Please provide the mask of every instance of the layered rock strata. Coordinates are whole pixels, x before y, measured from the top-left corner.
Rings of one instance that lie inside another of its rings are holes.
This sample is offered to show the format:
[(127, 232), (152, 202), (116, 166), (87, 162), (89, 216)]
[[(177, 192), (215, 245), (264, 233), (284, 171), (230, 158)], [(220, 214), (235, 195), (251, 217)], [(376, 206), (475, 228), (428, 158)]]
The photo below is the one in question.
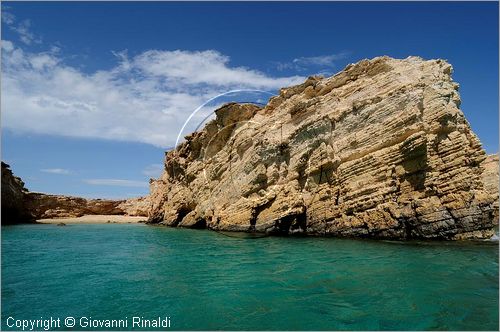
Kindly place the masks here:
[(60, 195), (56, 195), (32, 192), (28, 192), (25, 197), (25, 204), (29, 210), (36, 219), (57, 218), (79, 217), (85, 215), (124, 215), (125, 211), (118, 207), (126, 201), (121, 201), (100, 199), (87, 199), (79, 197)]
[(122, 201), (117, 207), (118, 209), (122, 210), (125, 215), (132, 216), (148, 216), (149, 211), (151, 202), (148, 195), (143, 197), (133, 198)]
[(283, 89), (262, 108), (248, 104), (227, 104), (216, 111), (216, 117), (200, 131), (187, 136), (185, 142), (166, 154), (165, 171), (160, 178), (151, 183), (151, 206), (149, 222), (182, 227), (208, 228), (217, 230), (244, 231), (252, 230), (274, 234), (304, 233), (319, 235), (406, 239), (419, 238), (450, 239), (491, 236), (493, 226), (499, 222), (494, 213), (498, 198), (483, 181), (481, 165), (487, 156), (460, 109), (459, 85), (451, 80), (452, 66), (443, 60), (424, 60), (414, 56), (400, 61), (385, 56), (348, 65), (343, 71), (329, 78), (311, 77), (300, 85)]
[(14, 176), (9, 166), (2, 162), (2, 185), (1, 189), (2, 193), (1, 209), (2, 215), (2, 224), (11, 224), (33, 222), (38, 219), (53, 218), (79, 217), (85, 215), (111, 215), (148, 216), (149, 205), (149, 201), (148, 197), (143, 197), (124, 200), (88, 199), (78, 197), (31, 192), (26, 189), (22, 180), (18, 177)]
[(488, 193), (494, 197), (494, 217), (498, 225), (499, 211), (499, 154), (493, 154), (488, 156), (481, 164), (482, 172), (482, 176), (484, 188)]

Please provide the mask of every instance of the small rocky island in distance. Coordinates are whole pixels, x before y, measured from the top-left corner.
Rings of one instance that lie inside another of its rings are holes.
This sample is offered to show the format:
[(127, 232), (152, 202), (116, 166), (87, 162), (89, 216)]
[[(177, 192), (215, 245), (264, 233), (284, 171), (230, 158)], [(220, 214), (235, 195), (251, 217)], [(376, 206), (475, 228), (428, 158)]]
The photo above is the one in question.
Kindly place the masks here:
[(329, 78), (311, 77), (300, 85), (284, 88), (263, 107), (252, 104), (229, 103), (215, 110), (216, 117), (201, 130), (188, 135), (184, 142), (166, 154), (164, 171), (160, 178), (150, 181), (150, 194), (146, 197), (120, 201), (79, 198), (28, 192), (21, 180), (13, 175), (7, 164), (2, 163), (2, 224), (30, 222), (46, 218), (78, 217), (85, 215), (117, 215), (140, 216), (149, 223), (175, 227), (204, 228), (220, 231), (258, 232), (272, 235), (303, 234), (322, 236), (379, 238), (384, 239), (488, 239), (494, 236), (498, 221), (498, 155), (487, 156), (460, 109), (459, 85), (451, 79), (452, 66), (444, 60), (424, 60), (416, 56), (399, 60), (383, 56), (349, 65), (339, 73)]

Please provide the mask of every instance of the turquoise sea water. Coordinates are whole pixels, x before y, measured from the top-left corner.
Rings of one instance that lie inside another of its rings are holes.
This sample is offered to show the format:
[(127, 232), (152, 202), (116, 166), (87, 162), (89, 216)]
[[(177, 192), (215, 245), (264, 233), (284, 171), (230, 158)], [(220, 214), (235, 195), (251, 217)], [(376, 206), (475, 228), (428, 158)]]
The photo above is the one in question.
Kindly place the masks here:
[(1, 321), (3, 330), (9, 329), (6, 323), (8, 316), (17, 319), (34, 319), (71, 316), (77, 319), (75, 330), (83, 330), (77, 321), (81, 316), (94, 319), (126, 319), (131, 330), (131, 317), (136, 316), (148, 319), (170, 316), (171, 330), (390, 330), (498, 330), (498, 243), (422, 242), (392, 242), (322, 238), (269, 237), (257, 239), (238, 239), (208, 231), (164, 228), (132, 224), (102, 224), (59, 227), (52, 225), (23, 225), (2, 227), (2, 268)]

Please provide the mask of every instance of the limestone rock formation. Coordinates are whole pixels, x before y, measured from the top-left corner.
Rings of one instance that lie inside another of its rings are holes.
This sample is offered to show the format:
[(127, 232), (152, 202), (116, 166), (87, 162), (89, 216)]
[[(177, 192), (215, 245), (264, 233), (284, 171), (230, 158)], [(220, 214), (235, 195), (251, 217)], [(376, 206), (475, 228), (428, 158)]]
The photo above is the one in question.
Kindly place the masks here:
[(117, 208), (123, 211), (125, 215), (132, 216), (148, 216), (149, 211), (150, 207), (150, 201), (149, 196), (140, 197), (128, 199), (118, 204)]
[(385, 56), (348, 65), (344, 70), (329, 78), (311, 77), (302, 84), (283, 89), (262, 108), (247, 104), (227, 104), (216, 111), (216, 117), (200, 131), (187, 136), (185, 142), (166, 154), (165, 171), (160, 178), (151, 183), (151, 206), (149, 222), (172, 226), (209, 228), (217, 230), (256, 231), (278, 234), (301, 233), (321, 235), (408, 239), (415, 238), (435, 238), (450, 239), (491, 236), (495, 223), (494, 212), (498, 199), (483, 182), (481, 164), (487, 156), (460, 109), (459, 85), (451, 80), (452, 66), (443, 60), (424, 60), (414, 56), (400, 61)]
[(89, 199), (78, 197), (30, 192), (26, 192), (24, 199), (25, 205), (30, 212), (36, 219), (53, 218), (58, 218), (79, 217), (85, 215), (117, 215), (140, 216), (148, 216), (149, 200), (143, 197), (124, 200)]
[(480, 164), (483, 170), (482, 175), (483, 182), (485, 190), (492, 195), (498, 198), (499, 194), (499, 154), (494, 154), (488, 155), (486, 159)]
[(24, 200), (27, 190), (24, 185), (24, 182), (18, 177), (14, 176), (8, 164), (1, 162), (1, 214), (2, 224), (11, 224), (29, 222), (34, 222), (35, 219), (26, 206)]
[(482, 175), (483, 184), (485, 189), (488, 193), (494, 197), (494, 215), (496, 223), (498, 224), (499, 214), (499, 154), (494, 154), (492, 155), (488, 155), (486, 159), (480, 164), (483, 170)]
[(25, 203), (28, 208), (37, 219), (56, 218), (79, 217), (85, 215), (108, 215), (125, 214), (125, 212), (118, 206), (126, 201), (121, 201), (98, 199), (87, 199), (78, 197), (30, 192), (26, 194)]
[(150, 203), (148, 197), (143, 197), (124, 200), (88, 199), (78, 197), (31, 192), (24, 187), (24, 183), (19, 177), (15, 177), (7, 164), (2, 162), (2, 224), (10, 224), (30, 222), (34, 222), (36, 219), (78, 217), (85, 215), (118, 215), (141, 216), (148, 216), (149, 205)]

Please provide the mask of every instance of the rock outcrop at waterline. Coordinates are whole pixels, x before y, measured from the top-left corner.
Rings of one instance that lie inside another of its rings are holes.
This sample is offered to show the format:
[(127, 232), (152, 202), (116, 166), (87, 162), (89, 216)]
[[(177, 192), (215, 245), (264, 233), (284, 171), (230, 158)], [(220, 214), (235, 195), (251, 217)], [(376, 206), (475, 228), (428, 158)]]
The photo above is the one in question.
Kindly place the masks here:
[(20, 178), (13, 175), (9, 165), (2, 162), (2, 185), (1, 189), (2, 193), (1, 209), (2, 215), (2, 224), (9, 224), (34, 222), (38, 219), (53, 218), (80, 217), (84, 215), (113, 215), (148, 216), (149, 202), (148, 197), (143, 197), (124, 200), (88, 199), (78, 197), (31, 192), (26, 189), (23, 182)]
[(20, 178), (13, 175), (13, 173), (8, 164), (1, 162), (1, 210), (2, 224), (35, 222), (35, 219), (26, 206), (24, 198), (28, 191), (27, 190), (24, 183)]
[(80, 217), (86, 215), (109, 215), (148, 216), (146, 206), (149, 202), (147, 198), (143, 197), (124, 200), (94, 199), (89, 199), (78, 197), (62, 195), (56, 195), (32, 192), (27, 192), (24, 198), (25, 204), (29, 212), (33, 215), (35, 219), (58, 218), (65, 218)]
[(118, 204), (117, 208), (123, 211), (125, 215), (132, 216), (143, 216), (147, 217), (149, 212), (151, 202), (150, 201), (149, 196), (143, 196), (145, 197), (132, 198), (125, 200), (119, 204)]
[(71, 196), (46, 194), (44, 193), (28, 192), (25, 198), (25, 204), (29, 210), (36, 219), (57, 218), (80, 217), (84, 215), (122, 215), (126, 213), (118, 206), (126, 201), (122, 200), (88, 199)]
[(438, 238), (449, 239), (491, 236), (494, 225), (499, 223), (494, 210), (499, 198), (489, 193), (483, 182), (481, 164), (487, 156), (460, 109), (459, 85), (451, 80), (452, 66), (443, 60), (425, 61), (417, 56), (398, 61), (387, 56), (348, 65), (343, 71), (329, 78), (311, 77), (303, 84), (283, 89), (262, 108), (247, 104), (228, 104), (216, 111), (216, 119), (208, 123), (203, 130), (187, 136), (184, 143), (166, 154), (165, 171), (159, 179), (151, 183), (151, 208), (149, 222), (175, 226), (237, 231), (253, 230), (278, 234), (301, 233), (323, 235), (407, 239), (414, 238)]

